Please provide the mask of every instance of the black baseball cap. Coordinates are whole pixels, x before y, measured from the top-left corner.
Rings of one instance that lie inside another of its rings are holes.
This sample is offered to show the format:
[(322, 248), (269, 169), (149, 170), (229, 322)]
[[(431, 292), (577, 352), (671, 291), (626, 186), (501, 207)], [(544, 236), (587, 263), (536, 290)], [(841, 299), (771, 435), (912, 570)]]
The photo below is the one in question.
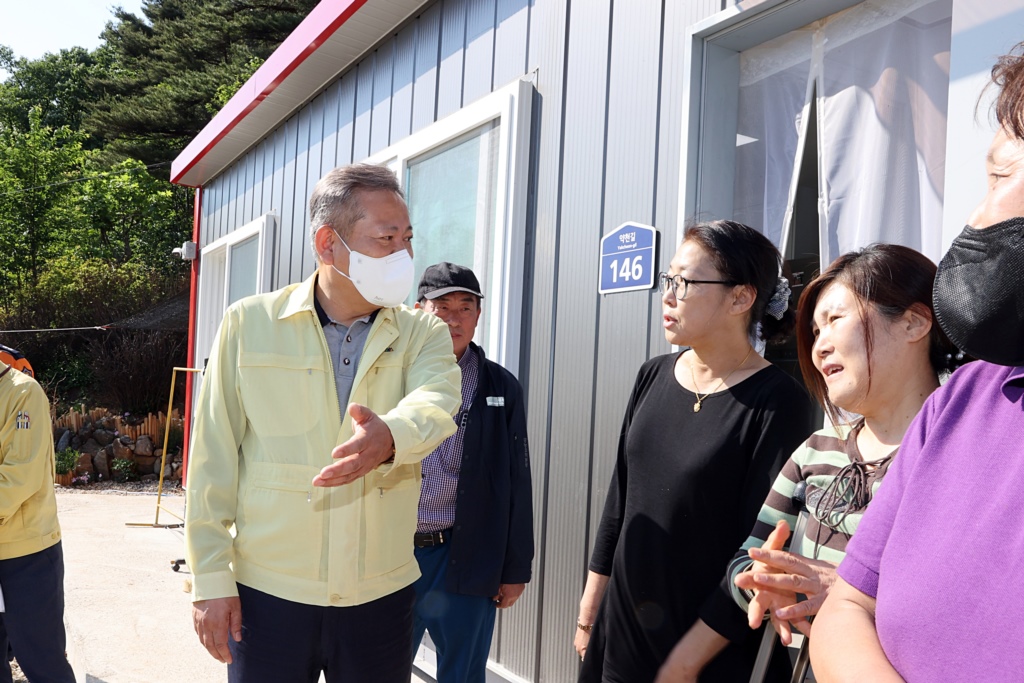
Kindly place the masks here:
[(477, 278), (471, 269), (447, 262), (442, 262), (426, 268), (418, 287), (417, 300), (433, 299), (455, 292), (467, 292), (482, 299), (483, 295)]

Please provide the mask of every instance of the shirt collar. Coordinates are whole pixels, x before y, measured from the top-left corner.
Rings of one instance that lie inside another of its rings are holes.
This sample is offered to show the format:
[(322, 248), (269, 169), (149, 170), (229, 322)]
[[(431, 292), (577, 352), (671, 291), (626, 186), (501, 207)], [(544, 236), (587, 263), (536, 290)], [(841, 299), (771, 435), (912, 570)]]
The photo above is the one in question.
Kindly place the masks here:
[(474, 344), (470, 343), (463, 355), (457, 362), (461, 370), (464, 370), (472, 365), (476, 365), (476, 352), (474, 349)]
[[(324, 327), (328, 324), (337, 322), (330, 319), (316, 297), (316, 284), (318, 273), (314, 272), (311, 276), (297, 285), (288, 295), (278, 317), (283, 319), (301, 311), (313, 309), (318, 319), (319, 324)], [(380, 311), (389, 309), (377, 309), (371, 313), (355, 320), (355, 322), (373, 323)], [(385, 314), (385, 319), (390, 319), (391, 315)]]
[(1015, 366), (1010, 368), (1005, 377), (1003, 383), (1004, 387), (1009, 384), (1019, 384), (1024, 385), (1024, 366)]

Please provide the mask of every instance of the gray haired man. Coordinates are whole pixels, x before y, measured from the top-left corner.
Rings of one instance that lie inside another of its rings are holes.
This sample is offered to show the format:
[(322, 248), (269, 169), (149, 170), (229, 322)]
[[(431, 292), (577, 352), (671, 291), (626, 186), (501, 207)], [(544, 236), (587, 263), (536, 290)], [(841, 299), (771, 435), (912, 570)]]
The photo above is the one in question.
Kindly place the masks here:
[(412, 287), (412, 228), (397, 180), (385, 166), (356, 165), (334, 169), (318, 182), (310, 198), (311, 242), (320, 266), (310, 278), (272, 293), (242, 299), (227, 310), (210, 357), (198, 403), (190, 465), (186, 523), (187, 558), (194, 574), (193, 619), (200, 640), (214, 658), (227, 663), (229, 682), (315, 682), (323, 670), (327, 681), (407, 682), (410, 676), (413, 584), (419, 574), (411, 540), (415, 531), (421, 460), (456, 429), (451, 416), (459, 405), (460, 375), (446, 326), (433, 316), (401, 306)]

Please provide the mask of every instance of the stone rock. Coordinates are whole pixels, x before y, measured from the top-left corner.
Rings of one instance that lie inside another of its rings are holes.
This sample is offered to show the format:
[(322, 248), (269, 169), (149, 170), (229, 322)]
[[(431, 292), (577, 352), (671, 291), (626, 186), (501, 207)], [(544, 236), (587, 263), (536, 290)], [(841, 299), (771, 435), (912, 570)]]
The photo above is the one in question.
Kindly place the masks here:
[(153, 456), (153, 445), (150, 437), (144, 435), (139, 437), (135, 444), (134, 451), (136, 455), (147, 456)]
[(157, 458), (161, 458), (163, 452), (163, 448), (155, 448), (153, 452), (153, 457)]
[(100, 450), (100, 446), (95, 440), (90, 438), (82, 444), (80, 449), (82, 453), (94, 455)]
[(130, 436), (127, 435), (123, 435), (119, 437), (118, 436), (118, 440), (122, 445), (130, 447), (132, 446), (132, 440)]
[(172, 458), (172, 462), (177, 464), (181, 464), (183, 461), (183, 453), (179, 450)]
[(80, 456), (75, 468), (75, 475), (92, 474), (96, 471), (93, 465), (93, 459), (91, 455), (83, 452)]
[(64, 429), (57, 441), (56, 446), (56, 451), (59, 452), (70, 447), (73, 437), (71, 430)]
[(77, 433), (71, 438), (71, 447), (75, 449), (80, 449), (82, 442), (83, 444), (83, 440)]
[(181, 464), (177, 463), (171, 465), (172, 472), (170, 476), (172, 479), (179, 480), (182, 478), (182, 469)]
[(146, 482), (153, 481), (157, 481), (159, 477), (155, 474), (145, 474), (140, 477), (140, 481)]
[(136, 456), (135, 461), (139, 474), (147, 474), (157, 472), (159, 467), (159, 459), (151, 456)]
[(113, 457), (121, 459), (134, 459), (134, 454), (130, 446), (130, 440), (127, 446), (122, 439), (118, 439), (111, 444), (113, 451)]
[(93, 465), (97, 476), (104, 480), (109, 480), (111, 476), (110, 467), (110, 463), (111, 459), (105, 450), (98, 452), (93, 458)]
[(78, 434), (83, 440), (85, 440), (92, 437), (94, 430), (90, 423), (86, 423), (79, 429)]
[(101, 446), (106, 446), (112, 443), (115, 437), (113, 432), (103, 429), (98, 429), (94, 431), (92, 438)]

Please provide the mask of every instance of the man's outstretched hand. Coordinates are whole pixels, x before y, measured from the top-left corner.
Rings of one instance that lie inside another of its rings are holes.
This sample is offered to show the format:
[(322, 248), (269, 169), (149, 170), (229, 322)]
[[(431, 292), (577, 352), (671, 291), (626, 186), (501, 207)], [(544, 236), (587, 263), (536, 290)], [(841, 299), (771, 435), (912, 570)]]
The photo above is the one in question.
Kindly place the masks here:
[(331, 456), (337, 461), (323, 468), (313, 480), (313, 486), (332, 487), (350, 483), (364, 476), (373, 469), (393, 457), (394, 441), (389, 428), (379, 416), (367, 407), (351, 402), (347, 408), (353, 423), (353, 436), (347, 441), (333, 449)]

